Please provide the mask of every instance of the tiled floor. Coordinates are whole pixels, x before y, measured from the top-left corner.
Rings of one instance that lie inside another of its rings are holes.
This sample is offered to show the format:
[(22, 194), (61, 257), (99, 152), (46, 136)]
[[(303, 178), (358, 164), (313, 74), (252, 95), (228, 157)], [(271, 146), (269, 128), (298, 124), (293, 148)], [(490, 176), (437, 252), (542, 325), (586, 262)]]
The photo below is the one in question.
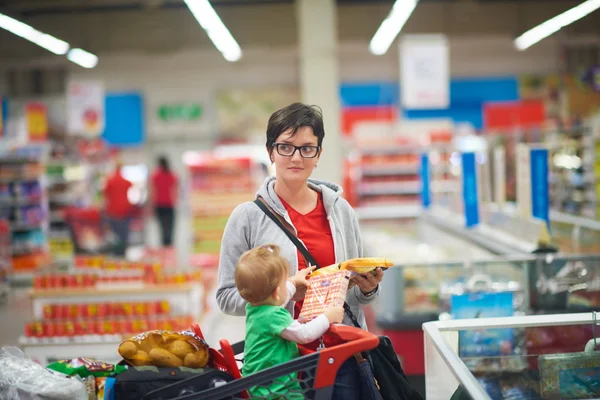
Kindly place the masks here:
[(19, 289), (11, 289), (5, 302), (0, 304), (0, 346), (10, 345), (17, 346), (19, 336), (23, 333), (24, 325), (31, 317), (32, 311), (31, 306), (31, 302), (26, 289), (21, 288)]

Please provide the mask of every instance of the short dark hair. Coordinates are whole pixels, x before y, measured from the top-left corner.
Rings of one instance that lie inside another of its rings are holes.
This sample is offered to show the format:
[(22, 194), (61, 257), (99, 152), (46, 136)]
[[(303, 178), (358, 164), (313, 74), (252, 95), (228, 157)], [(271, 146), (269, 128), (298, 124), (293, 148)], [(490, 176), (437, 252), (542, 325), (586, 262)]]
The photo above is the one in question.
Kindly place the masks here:
[(160, 167), (167, 171), (171, 170), (170, 169), (169, 163), (167, 158), (165, 157), (167, 156), (160, 156), (158, 159), (158, 163)]
[(294, 136), (300, 127), (311, 127), (315, 135), (318, 139), (318, 146), (321, 146), (325, 135), (324, 126), (321, 107), (299, 103), (293, 103), (273, 113), (269, 119), (266, 134), (266, 145), (268, 149), (272, 148), (273, 144), (282, 133), (289, 131)]

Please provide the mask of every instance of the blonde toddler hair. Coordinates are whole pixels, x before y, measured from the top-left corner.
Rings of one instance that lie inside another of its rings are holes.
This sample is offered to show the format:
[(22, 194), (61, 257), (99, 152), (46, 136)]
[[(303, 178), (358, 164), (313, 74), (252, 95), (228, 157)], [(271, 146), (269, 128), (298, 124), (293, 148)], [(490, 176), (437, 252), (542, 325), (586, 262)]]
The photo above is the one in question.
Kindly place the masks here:
[(282, 279), (286, 279), (288, 275), (289, 267), (287, 260), (280, 255), (280, 249), (277, 245), (267, 244), (250, 250), (244, 253), (240, 258), (237, 264), (235, 272), (235, 282), (238, 290), (242, 298), (252, 304), (262, 303), (269, 298), (280, 284)]

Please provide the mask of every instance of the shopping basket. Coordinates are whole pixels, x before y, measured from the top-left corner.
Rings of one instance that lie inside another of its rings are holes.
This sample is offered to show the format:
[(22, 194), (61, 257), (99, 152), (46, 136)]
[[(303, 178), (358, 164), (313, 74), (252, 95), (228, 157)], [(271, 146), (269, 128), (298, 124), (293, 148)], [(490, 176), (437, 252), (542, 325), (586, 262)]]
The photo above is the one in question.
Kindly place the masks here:
[[(241, 377), (235, 357), (244, 351), (244, 341), (232, 345), (226, 340), (220, 340), (221, 349), (218, 353), (222, 358), (219, 363), (225, 363), (224, 368), (236, 379), (226, 384), (199, 392), (193, 392), (194, 381), (203, 377), (194, 377), (165, 387), (146, 394), (142, 400), (223, 400), (227, 399), (236, 400), (249, 398), (247, 390), (254, 387), (263, 387), (268, 389), (275, 379), (298, 372), (297, 381), (300, 385), (304, 398), (318, 400), (330, 399), (338, 369), (351, 356), (356, 353), (371, 350), (379, 345), (379, 337), (358, 328), (341, 325), (332, 325), (329, 331), (340, 336), (346, 343), (307, 354), (288, 362), (245, 377)], [(272, 394), (262, 398), (271, 400), (285, 398), (280, 394)]]

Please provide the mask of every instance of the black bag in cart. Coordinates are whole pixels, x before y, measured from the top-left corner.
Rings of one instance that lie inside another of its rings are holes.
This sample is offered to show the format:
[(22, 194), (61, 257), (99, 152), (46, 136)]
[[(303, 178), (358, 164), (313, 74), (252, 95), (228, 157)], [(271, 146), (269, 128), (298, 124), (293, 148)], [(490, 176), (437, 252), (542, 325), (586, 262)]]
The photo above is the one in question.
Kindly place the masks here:
[(150, 366), (145, 366), (141, 367), (131, 367), (126, 371), (116, 376), (113, 391), (107, 398), (118, 400), (153, 400), (152, 392), (173, 385), (167, 393), (161, 390), (161, 396), (169, 396), (166, 398), (175, 398), (186, 394), (190, 394), (213, 388), (233, 380), (233, 377), (227, 373), (213, 368), (191, 369), (182, 367), (178, 368), (161, 368)]

